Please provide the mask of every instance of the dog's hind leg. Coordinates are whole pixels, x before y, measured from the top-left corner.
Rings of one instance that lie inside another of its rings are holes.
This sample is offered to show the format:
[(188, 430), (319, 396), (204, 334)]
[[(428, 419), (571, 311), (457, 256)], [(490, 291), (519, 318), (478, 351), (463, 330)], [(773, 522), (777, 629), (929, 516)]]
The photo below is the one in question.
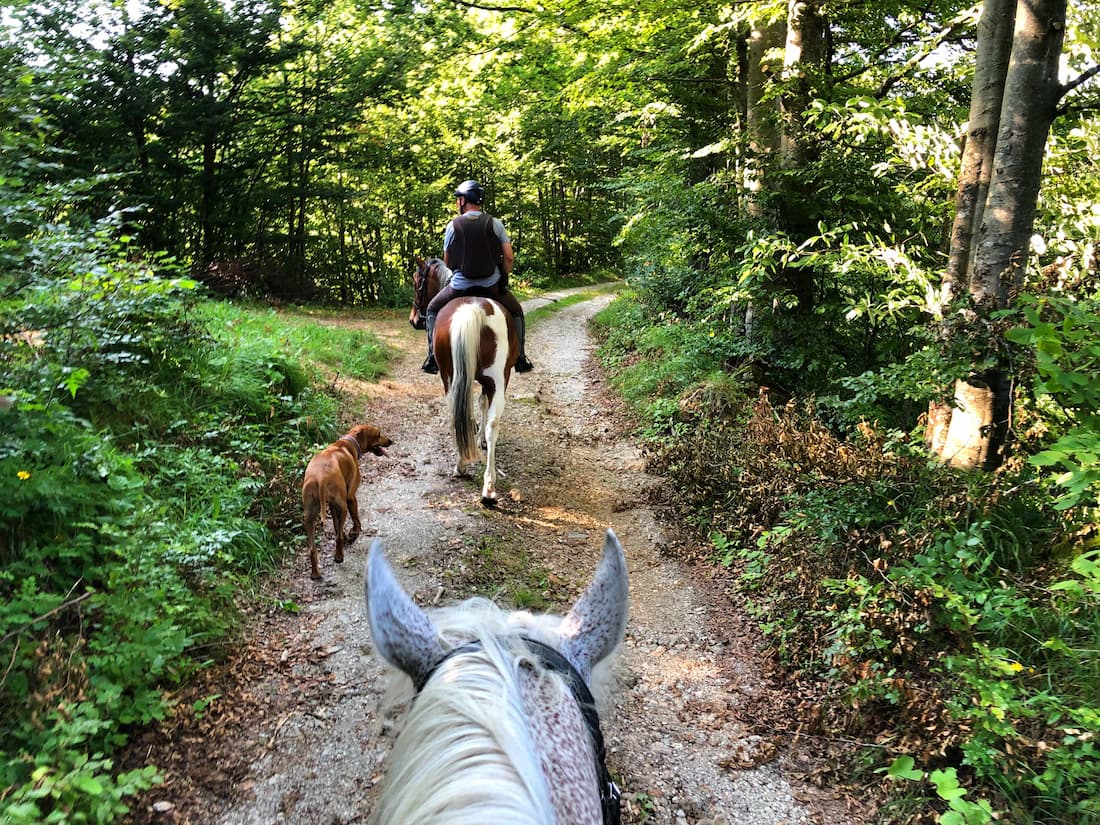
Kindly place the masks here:
[(307, 544), (310, 556), (311, 574), (312, 579), (317, 580), (321, 578), (319, 567), (319, 555), (315, 537), (315, 528), (312, 520), (307, 525), (306, 531), (307, 535)]
[(354, 543), (362, 531), (362, 527), (359, 513), (357, 497), (353, 495), (347, 499), (347, 508), (352, 520), (352, 529), (347, 538), (348, 543)]
[(332, 501), (329, 505), (329, 511), (333, 521), (335, 536), (335, 546), (334, 561), (337, 563), (342, 563), (344, 559), (344, 539), (343, 526), (347, 516), (347, 510), (344, 501)]
[(318, 551), (316, 540), (316, 526), (320, 513), (319, 503), (315, 500), (307, 497), (304, 503), (303, 522), (307, 540), (307, 547), (310, 556), (311, 578), (315, 580), (320, 579)]

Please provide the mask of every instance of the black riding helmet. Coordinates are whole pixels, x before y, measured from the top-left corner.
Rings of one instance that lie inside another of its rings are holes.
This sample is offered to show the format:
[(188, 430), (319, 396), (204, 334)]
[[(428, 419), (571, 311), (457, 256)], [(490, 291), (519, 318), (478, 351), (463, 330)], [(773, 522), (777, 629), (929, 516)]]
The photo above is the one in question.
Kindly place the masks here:
[(460, 184), (455, 191), (455, 197), (463, 197), (469, 202), (475, 204), (481, 204), (484, 199), (484, 188), (475, 180), (467, 180)]

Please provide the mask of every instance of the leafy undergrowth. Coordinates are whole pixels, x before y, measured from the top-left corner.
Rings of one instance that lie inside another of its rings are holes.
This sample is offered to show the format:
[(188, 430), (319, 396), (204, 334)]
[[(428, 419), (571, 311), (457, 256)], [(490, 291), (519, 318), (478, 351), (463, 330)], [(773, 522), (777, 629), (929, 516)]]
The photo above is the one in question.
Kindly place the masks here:
[(730, 569), (731, 583), (771, 641), (777, 673), (797, 697), (790, 713), (763, 721), (771, 731), (808, 733), (862, 743), (838, 769), (886, 792), (881, 821), (915, 823), (1087, 823), (1100, 821), (1100, 762), (1097, 758), (1100, 622), (1100, 540), (1088, 510), (1064, 507), (1058, 490), (1041, 483), (1032, 464), (1017, 458), (995, 474), (966, 474), (929, 462), (918, 441), (861, 424), (843, 439), (821, 423), (811, 403), (792, 401), (780, 407), (741, 385), (699, 347), (698, 334), (679, 324), (637, 328), (637, 309), (614, 305), (602, 318), (603, 358), (617, 373), (622, 392), (634, 405), (655, 469), (674, 480), (685, 519), (694, 525), (715, 563)]
[[(299, 518), (290, 508), (304, 455), (337, 432), (337, 399), (311, 387), (333, 365), (306, 363), (296, 335), (317, 335), (305, 325), (271, 324), (270, 311), (204, 303), (168, 259), (139, 262), (108, 230), (92, 237), (58, 230), (37, 252), (52, 263), (19, 283), (4, 282), (0, 337), (0, 648), (0, 819), (5, 823), (112, 822), (127, 809), (127, 798), (158, 781), (157, 766), (120, 770), (116, 754), (138, 731), (169, 713), (173, 689), (224, 653), (237, 625), (238, 599), (249, 591), (255, 572), (270, 569), (288, 545), (283, 529)], [(385, 351), (358, 333), (332, 332), (329, 345), (342, 370), (376, 374)]]

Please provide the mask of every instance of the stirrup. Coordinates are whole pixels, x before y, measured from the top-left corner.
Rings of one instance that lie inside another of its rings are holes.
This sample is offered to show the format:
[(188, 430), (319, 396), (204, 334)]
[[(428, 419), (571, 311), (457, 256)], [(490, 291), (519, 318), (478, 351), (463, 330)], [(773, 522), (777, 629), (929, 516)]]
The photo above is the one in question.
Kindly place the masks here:
[(532, 371), (535, 367), (526, 355), (521, 355), (517, 360), (514, 368), (517, 373), (526, 373)]
[(433, 353), (429, 353), (426, 358), (421, 367), (421, 370), (429, 374), (438, 374), (438, 367)]

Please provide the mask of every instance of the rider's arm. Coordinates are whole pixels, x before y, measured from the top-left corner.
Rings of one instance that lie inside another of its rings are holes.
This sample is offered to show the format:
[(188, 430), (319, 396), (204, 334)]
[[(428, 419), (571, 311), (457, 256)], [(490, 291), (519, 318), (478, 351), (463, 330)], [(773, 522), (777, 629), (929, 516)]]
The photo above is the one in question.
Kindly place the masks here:
[(443, 253), (442, 258), (445, 264), (448, 268), (453, 269), (453, 266), (449, 258), (449, 253), (448, 248), (453, 238), (454, 233), (453, 222), (449, 222), (445, 228), (443, 244)]
[(514, 254), (512, 246), (510, 242), (502, 243), (503, 260), (501, 268), (502, 274), (505, 278), (511, 273), (514, 262)]

